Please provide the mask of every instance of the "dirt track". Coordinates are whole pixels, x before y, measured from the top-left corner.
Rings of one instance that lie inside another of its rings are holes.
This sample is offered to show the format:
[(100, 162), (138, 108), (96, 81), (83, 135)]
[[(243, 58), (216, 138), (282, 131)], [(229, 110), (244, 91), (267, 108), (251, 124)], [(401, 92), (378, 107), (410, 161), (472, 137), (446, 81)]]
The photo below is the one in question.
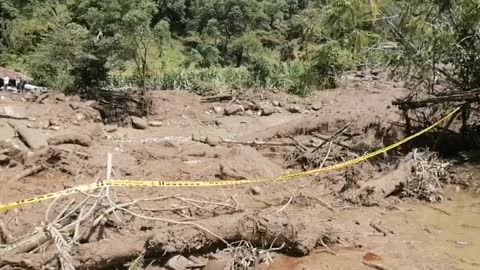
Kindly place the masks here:
[[(201, 98), (192, 94), (173, 92), (156, 92), (153, 96), (153, 111), (149, 118), (151, 125), (145, 129), (104, 125), (92, 103), (53, 94), (44, 99), (7, 94), (0, 100), (0, 107), (11, 109), (0, 121), (0, 140), (10, 141), (21, 153), (4, 165), (1, 179), (0, 202), (5, 203), (91, 182), (98, 178), (105, 178), (108, 152), (113, 154), (112, 177), (116, 179), (151, 180), (178, 180), (245, 179), (276, 176), (308, 167), (311, 161), (324, 160), (324, 165), (331, 165), (359, 155), (362, 151), (352, 151), (333, 145), (323, 147), (317, 156), (308, 156), (306, 164), (293, 154), (304, 146), (311, 150), (322, 141), (311, 135), (317, 133), (330, 136), (350, 122), (341, 140), (345, 145), (366, 147), (363, 151), (388, 145), (404, 135), (390, 124), (400, 120), (395, 108), (390, 107), (392, 99), (406, 94), (400, 84), (381, 80), (356, 82), (346, 81), (340, 89), (320, 92), (306, 99), (271, 93), (246, 93), (237, 102), (245, 111), (227, 117), (220, 109), (228, 108), (227, 102), (202, 103)], [(164, 219), (151, 220), (114, 211), (116, 217), (79, 238), (79, 244), (72, 249), (73, 266), (81, 269), (118, 267), (132, 261), (146, 250), (146, 257), (157, 262), (148, 269), (160, 269), (174, 254), (195, 255), (204, 263), (203, 255), (225, 248), (218, 236), (229, 242), (243, 240), (265, 249), (283, 246), (282, 254), (307, 255), (326, 246), (337, 251), (349, 246), (364, 253), (370, 251), (383, 255), (385, 269), (473, 269), (480, 263), (474, 259), (461, 261), (444, 254), (436, 254), (435, 241), (412, 244), (411, 236), (425, 237), (427, 222), (408, 212), (425, 207), (394, 197), (384, 197), (409, 176), (409, 162), (394, 153), (392, 156), (359, 165), (354, 168), (291, 182), (254, 186), (192, 189), (118, 189), (118, 199), (167, 197), (159, 201), (142, 203), (142, 215)], [(42, 223), (50, 202), (11, 211), (0, 217), (4, 232), (13, 238), (20, 237)], [(32, 253), (12, 252), (0, 266), (38, 269), (51, 263), (57, 251), (54, 247), (45, 247)], [(49, 152), (30, 149), (14, 133), (15, 125), (37, 144), (46, 146), (50, 141)], [(227, 139), (236, 141), (278, 142), (297, 146), (255, 146), (221, 143)], [(58, 200), (52, 209), (58, 213), (72, 198)], [(37, 166), (42, 169), (30, 176), (19, 177), (20, 173)], [(367, 267), (360, 261), (350, 269), (363, 269)], [(325, 269), (316, 262), (305, 269)], [(478, 250), (479, 241), (463, 248)], [(267, 109), (275, 111), (271, 115), (261, 116)], [(9, 237), (1, 237), (0, 242), (9, 244)], [(421, 253), (413, 251), (412, 245), (425, 251)], [(70, 143), (65, 137), (72, 138), (72, 134), (78, 137)], [(52, 138), (62, 141), (53, 147)], [(384, 236), (376, 226), (386, 230)], [(336, 267), (334, 258), (328, 265)], [(469, 228), (466, 235), (476, 228)]]

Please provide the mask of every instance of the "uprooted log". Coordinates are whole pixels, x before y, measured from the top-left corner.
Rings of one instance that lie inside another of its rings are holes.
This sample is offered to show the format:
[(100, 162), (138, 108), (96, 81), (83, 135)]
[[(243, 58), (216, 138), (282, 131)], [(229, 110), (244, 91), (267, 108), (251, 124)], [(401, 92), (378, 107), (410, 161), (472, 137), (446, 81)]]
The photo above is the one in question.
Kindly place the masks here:
[[(135, 259), (140, 253), (148, 257), (157, 254), (167, 256), (182, 253), (191, 253), (211, 250), (235, 241), (244, 240), (260, 247), (274, 247), (283, 246), (285, 250), (297, 254), (306, 255), (315, 248), (325, 229), (319, 224), (310, 224), (307, 232), (298, 224), (293, 223), (286, 216), (270, 212), (251, 214), (240, 213), (232, 215), (227, 218), (221, 216), (210, 218), (196, 222), (178, 222), (156, 229), (144, 231), (139, 231), (134, 234), (126, 234), (120, 233), (104, 240), (79, 245), (72, 254), (72, 263), (75, 269), (102, 269), (122, 265)], [(57, 255), (55, 251), (51, 250), (43, 254), (29, 254), (27, 262), (23, 253), (9, 252), (8, 256), (3, 257), (0, 263), (0, 267), (6, 266), (19, 265), (27, 266), (31, 269), (41, 269), (45, 266), (45, 262), (53, 262)], [(39, 239), (46, 240), (44, 234), (40, 232)], [(311, 238), (312, 234), (318, 238)]]
[(218, 96), (203, 97), (202, 96), (201, 101), (202, 103), (215, 102), (231, 100), (234, 98), (232, 95), (216, 95)]
[(92, 144), (92, 139), (90, 136), (81, 134), (62, 134), (64, 135), (59, 135), (52, 137), (48, 139), (48, 144), (51, 145), (70, 144), (74, 144), (83, 146), (88, 147)]
[(448, 102), (462, 102), (471, 103), (480, 102), (480, 91), (468, 91), (470, 92), (451, 94), (453, 95), (447, 95), (438, 97), (422, 99), (423, 100), (416, 100), (416, 101), (409, 99), (396, 100), (392, 102), (392, 105), (398, 106), (402, 110), (416, 109), (418, 108), (427, 107), (434, 104), (440, 104)]

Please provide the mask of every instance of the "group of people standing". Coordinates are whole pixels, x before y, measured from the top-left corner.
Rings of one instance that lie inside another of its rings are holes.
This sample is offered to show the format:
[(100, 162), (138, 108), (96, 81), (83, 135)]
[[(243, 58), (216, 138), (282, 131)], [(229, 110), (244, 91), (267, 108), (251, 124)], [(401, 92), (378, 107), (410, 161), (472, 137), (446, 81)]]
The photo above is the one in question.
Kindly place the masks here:
[(7, 76), (6, 75), (3, 79), (3, 90), (6, 91), (8, 90), (8, 86), (11, 86), (15, 87), (18, 91), (23, 92), (24, 92), (26, 83), (26, 81), (19, 77), (16, 79), (12, 80)]

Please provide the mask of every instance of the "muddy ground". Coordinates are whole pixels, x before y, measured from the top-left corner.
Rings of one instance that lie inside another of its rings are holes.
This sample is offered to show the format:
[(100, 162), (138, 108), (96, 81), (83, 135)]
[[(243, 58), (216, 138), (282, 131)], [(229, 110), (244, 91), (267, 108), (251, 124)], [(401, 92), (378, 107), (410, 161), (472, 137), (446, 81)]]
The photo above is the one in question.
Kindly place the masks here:
[[(452, 165), (454, 161), (442, 160), (428, 152), (414, 151), (407, 145), (389, 154), (347, 169), (286, 182), (228, 187), (144, 188), (117, 188), (76, 195), (8, 211), (0, 216), (1, 269), (55, 269), (59, 268), (98, 269), (260, 269), (478, 269), (480, 261), (474, 254), (480, 254), (478, 198), (460, 190), (467, 187), (474, 190), (478, 168), (475, 164)], [(322, 91), (304, 99), (280, 93), (250, 91), (226, 100), (207, 101), (191, 93), (160, 91), (152, 93), (152, 108), (148, 119), (129, 117), (113, 124), (102, 113), (97, 102), (56, 94), (38, 96), (3, 93), (0, 98), (1, 184), (0, 203), (8, 203), (105, 179), (154, 180), (233, 180), (271, 177), (336, 164), (390, 144), (404, 137), (401, 117), (391, 101), (408, 93), (402, 83), (388, 80), (385, 74), (345, 77), (338, 89)], [(429, 184), (418, 190), (410, 188), (412, 184)], [(20, 245), (21, 240), (29, 239), (36, 244)], [(107, 158), (107, 152), (112, 154), (111, 164)]]

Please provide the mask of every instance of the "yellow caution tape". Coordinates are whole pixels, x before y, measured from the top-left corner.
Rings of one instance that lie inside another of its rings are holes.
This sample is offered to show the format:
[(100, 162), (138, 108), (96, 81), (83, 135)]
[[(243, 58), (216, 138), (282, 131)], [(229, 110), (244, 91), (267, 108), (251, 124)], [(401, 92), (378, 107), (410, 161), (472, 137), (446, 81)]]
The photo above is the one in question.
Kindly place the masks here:
[(240, 180), (230, 180), (224, 181), (220, 180), (204, 181), (157, 181), (123, 180), (107, 180), (91, 184), (83, 185), (57, 192), (49, 193), (44, 195), (29, 199), (22, 200), (4, 205), (0, 205), (0, 213), (23, 206), (77, 193), (93, 191), (105, 187), (204, 187), (227, 186), (239, 185), (257, 183), (264, 183), (286, 181), (314, 175), (325, 172), (337, 170), (349, 167), (356, 164), (363, 162), (398, 147), (403, 144), (417, 137), (430, 131), (458, 112), (462, 107), (458, 107), (446, 116), (427, 128), (398, 142), (384, 148), (346, 162), (304, 172), (294, 173), (272, 178)]

